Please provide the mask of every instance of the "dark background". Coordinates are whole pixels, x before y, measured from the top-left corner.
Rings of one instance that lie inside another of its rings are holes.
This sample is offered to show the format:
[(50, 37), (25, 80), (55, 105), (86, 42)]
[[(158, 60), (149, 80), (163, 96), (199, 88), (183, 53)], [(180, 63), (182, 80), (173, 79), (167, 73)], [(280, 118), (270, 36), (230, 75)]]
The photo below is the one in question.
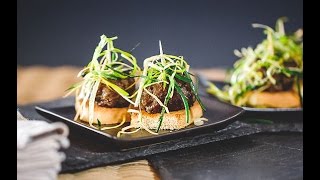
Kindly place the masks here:
[(238, 49), (242, 47), (255, 46), (264, 36), (261, 29), (255, 29), (251, 27), (251, 23), (259, 23), (268, 25), (273, 27), (278, 17), (287, 16), (290, 20), (285, 26), (287, 32), (292, 32), (303, 26), (303, 0), (270, 0), (266, 1), (248, 0), (231, 0), (227, 1), (209, 0), (195, 0), (191, 1), (181, 0), (164, 0), (160, 1), (152, 0), (119, 0), (115, 1), (97, 0), (84, 1), (70, 0), (17, 0), (17, 65), (32, 65), (37, 64), (54, 66), (65, 65), (73, 65), (84, 66), (90, 61), (95, 47), (100, 40), (99, 36), (103, 34), (110, 36), (118, 35), (119, 39), (114, 43), (118, 47), (128, 51), (140, 42), (140, 46), (133, 51), (133, 55), (137, 58), (140, 64), (145, 58), (158, 53), (158, 40), (162, 41), (164, 52), (170, 54), (183, 55), (188, 61), (192, 67), (230, 67), (236, 59), (233, 53), (233, 49)]

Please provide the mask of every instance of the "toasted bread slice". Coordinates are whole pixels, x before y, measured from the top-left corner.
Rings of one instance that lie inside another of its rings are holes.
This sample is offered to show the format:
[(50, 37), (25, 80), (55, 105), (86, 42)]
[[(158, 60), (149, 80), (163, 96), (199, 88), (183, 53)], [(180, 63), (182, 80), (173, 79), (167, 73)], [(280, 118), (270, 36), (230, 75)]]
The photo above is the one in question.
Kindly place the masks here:
[(261, 107), (280, 108), (291, 108), (300, 107), (300, 98), (297, 92), (293, 90), (289, 90), (291, 91), (270, 92), (262, 92), (252, 91), (248, 96), (248, 105), (254, 107)]
[[(125, 117), (127, 122), (131, 121), (130, 120), (130, 114), (126, 111), (128, 111), (128, 107), (118, 108), (108, 108), (99, 106), (95, 104), (94, 111), (94, 124), (98, 124), (97, 118), (98, 120), (99, 118), (100, 123), (105, 125), (106, 124), (117, 124), (123, 121), (123, 117)], [(80, 107), (82, 100), (76, 98), (75, 107), (76, 112), (80, 111), (80, 117), (82, 113), (83, 115), (83, 117), (79, 119), (86, 122), (89, 122), (89, 118), (88, 114), (89, 114), (88, 102), (85, 107), (83, 111)]]
[[(186, 121), (186, 116), (185, 111), (184, 109), (176, 111), (172, 111), (169, 113), (165, 113), (163, 119), (160, 129), (165, 130), (171, 130), (180, 129), (185, 127), (194, 122), (195, 119), (200, 118), (203, 114), (200, 104), (196, 101), (190, 109), (190, 118), (188, 124)], [(160, 116), (160, 113), (152, 114), (149, 113), (145, 111), (142, 111), (142, 121), (145, 127), (149, 129), (157, 129)], [(139, 128), (141, 125), (138, 118), (138, 114), (136, 113), (132, 113), (131, 116), (131, 125), (135, 127), (135, 128)]]

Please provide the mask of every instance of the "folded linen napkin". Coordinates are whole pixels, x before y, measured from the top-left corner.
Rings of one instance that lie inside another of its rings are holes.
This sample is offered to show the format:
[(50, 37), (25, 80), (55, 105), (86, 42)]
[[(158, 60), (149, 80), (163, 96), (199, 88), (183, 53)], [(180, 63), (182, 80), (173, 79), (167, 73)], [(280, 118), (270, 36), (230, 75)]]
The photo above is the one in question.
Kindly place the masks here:
[(26, 120), (17, 110), (17, 179), (22, 180), (35, 180), (39, 179), (44, 180), (52, 180), (57, 179), (57, 175), (61, 169), (61, 163), (65, 158), (65, 154), (59, 151), (61, 148), (65, 148), (69, 147), (69, 141), (67, 137), (69, 132), (68, 127), (64, 124), (59, 122), (51, 123), (50, 124), (44, 121), (30, 120)]

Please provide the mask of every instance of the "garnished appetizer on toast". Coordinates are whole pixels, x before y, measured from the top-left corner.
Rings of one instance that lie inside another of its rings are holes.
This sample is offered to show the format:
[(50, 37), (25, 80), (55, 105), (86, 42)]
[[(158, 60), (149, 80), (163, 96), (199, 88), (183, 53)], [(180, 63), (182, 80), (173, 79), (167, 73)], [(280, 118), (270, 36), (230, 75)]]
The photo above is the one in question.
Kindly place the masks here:
[[(83, 80), (69, 88), (69, 92), (67, 95), (75, 91), (75, 105), (76, 113), (75, 120), (81, 120), (89, 123), (91, 127), (98, 128), (103, 130), (121, 126), (125, 121), (130, 121), (130, 116), (127, 111), (130, 103), (133, 104), (132, 97), (135, 91), (135, 86), (140, 70), (139, 66), (137, 65), (136, 58), (128, 52), (122, 50), (114, 47), (113, 41), (117, 39), (117, 37), (113, 37), (109, 38), (104, 35), (102, 35), (99, 43), (94, 52), (92, 59), (89, 64), (82, 69), (78, 74), (78, 77), (82, 77)], [(101, 128), (102, 125), (109, 125), (112, 124), (118, 124), (114, 126), (104, 127)]]
[(224, 101), (227, 101), (238, 106), (246, 106), (260, 108), (293, 108), (302, 107), (303, 101), (303, 38), (302, 40), (303, 33), (302, 29), (297, 30), (294, 34), (291, 35), (285, 34), (284, 23), (285, 18), (281, 18), (277, 20), (275, 30), (265, 25), (257, 24), (253, 24), (253, 27), (259, 28), (263, 28), (267, 38), (260, 43), (254, 49), (250, 47), (241, 49), (241, 51), (235, 50), (235, 53), (240, 59), (236, 61), (227, 81), (228, 84), (222, 90), (216, 87), (212, 82), (206, 91)]
[(177, 130), (185, 127), (192, 123), (196, 124), (202, 124), (205, 118), (201, 118), (203, 114), (204, 106), (201, 101), (197, 91), (197, 87), (189, 70), (189, 66), (185, 59), (181, 56), (179, 56), (164, 54), (162, 50), (161, 41), (159, 41), (160, 50), (160, 54), (145, 59), (143, 63), (143, 72), (139, 84), (134, 106), (128, 110), (131, 114), (131, 122), (130, 126), (124, 128), (119, 133), (126, 133), (127, 129), (136, 128), (135, 132), (140, 129), (144, 129), (153, 134), (158, 134), (159, 130)]

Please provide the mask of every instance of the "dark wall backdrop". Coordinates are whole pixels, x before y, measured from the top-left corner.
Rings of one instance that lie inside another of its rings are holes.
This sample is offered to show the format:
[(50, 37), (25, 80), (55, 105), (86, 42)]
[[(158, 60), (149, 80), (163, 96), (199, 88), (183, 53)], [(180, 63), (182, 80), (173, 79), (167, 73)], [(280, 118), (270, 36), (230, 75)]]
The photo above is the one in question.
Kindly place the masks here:
[(115, 0), (111, 1), (103, 0), (89, 0), (85, 1), (73, 0), (17, 0), (17, 39), (18, 65), (29, 65), (38, 64), (54, 66), (63, 65), (86, 65), (91, 59), (94, 49), (99, 41), (101, 34), (120, 37), (114, 44), (125, 50), (129, 50), (137, 44), (142, 43), (133, 52), (140, 63), (147, 57), (158, 53), (158, 40), (162, 40), (164, 52), (172, 54), (183, 55), (193, 67), (230, 67), (237, 58), (233, 55), (233, 50), (249, 46), (253, 46), (261, 40), (264, 36), (261, 29), (255, 29), (251, 28), (251, 23), (262, 23), (273, 27), (277, 17), (287, 16), (289, 21), (286, 25), (286, 30), (292, 32), (303, 26), (303, 0), (228, 0), (224, 1), (218, 0), (195, 0), (191, 1), (183, 0)]

